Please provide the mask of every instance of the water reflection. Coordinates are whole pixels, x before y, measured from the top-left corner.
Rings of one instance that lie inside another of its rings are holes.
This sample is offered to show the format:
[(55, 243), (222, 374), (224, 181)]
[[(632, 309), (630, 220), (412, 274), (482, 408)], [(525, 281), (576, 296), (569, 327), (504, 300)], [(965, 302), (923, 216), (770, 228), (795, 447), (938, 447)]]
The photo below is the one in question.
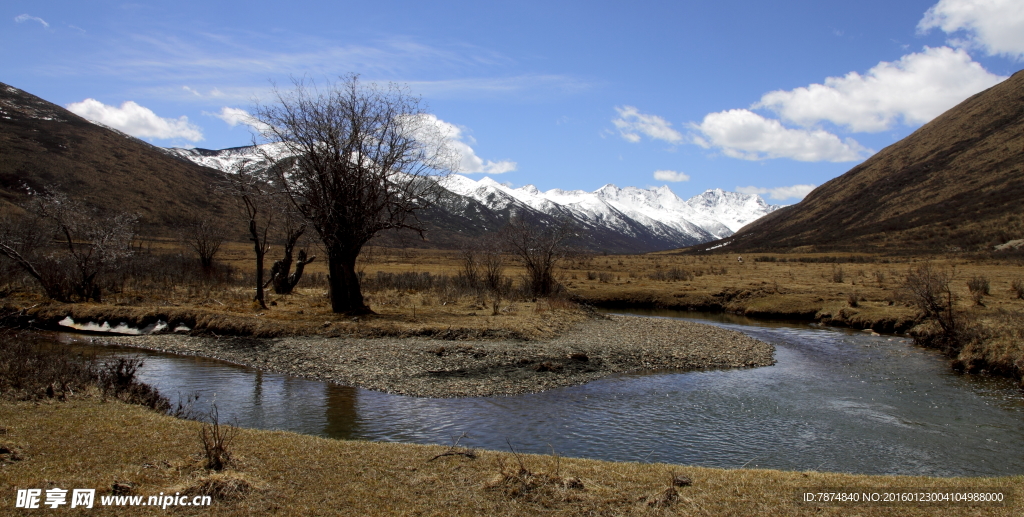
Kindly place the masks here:
[(324, 436), (341, 439), (356, 439), (361, 438), (357, 406), (357, 396), (358, 390), (356, 388), (331, 384), (326, 384), (325, 389), (326, 406), (325, 417), (326, 422), (320, 434)]
[[(201, 410), (215, 402), (223, 415), (243, 426), (288, 430), (331, 437), (444, 444), (466, 431), (465, 444), (492, 449), (507, 449), (506, 439), (525, 452), (549, 452), (551, 447), (561, 455), (625, 461), (669, 462), (731, 468), (746, 467), (917, 475), (1003, 475), (1024, 473), (1024, 404), (1019, 390), (1008, 380), (954, 375), (939, 354), (912, 346), (906, 339), (781, 322), (751, 321), (737, 316), (719, 315), (707, 322), (740, 331), (775, 344), (777, 365), (758, 369), (680, 373), (664, 372), (614, 376), (584, 385), (513, 397), (433, 399), (400, 396), (309, 381), (199, 358), (147, 353), (143, 378), (171, 396), (202, 390)], [(125, 354), (125, 349), (77, 345), (101, 353)]]

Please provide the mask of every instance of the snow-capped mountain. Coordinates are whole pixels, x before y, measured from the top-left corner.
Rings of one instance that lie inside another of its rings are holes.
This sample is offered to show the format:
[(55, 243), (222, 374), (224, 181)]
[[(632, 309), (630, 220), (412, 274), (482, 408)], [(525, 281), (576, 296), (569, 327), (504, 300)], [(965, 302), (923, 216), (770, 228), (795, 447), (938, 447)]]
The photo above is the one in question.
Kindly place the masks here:
[[(452, 241), (474, 238), (486, 232), (497, 230), (515, 213), (540, 221), (550, 221), (571, 218), (591, 242), (585, 244), (588, 248), (613, 252), (644, 252), (689, 246), (730, 236), (745, 225), (781, 207), (768, 204), (758, 196), (724, 191), (720, 189), (709, 190), (688, 200), (681, 199), (666, 186), (647, 189), (606, 185), (594, 191), (552, 189), (542, 192), (531, 184), (513, 189), (486, 176), (478, 181), (456, 173), (438, 181), (448, 193), (437, 206), (424, 212), (424, 217), (436, 231), (453, 233)], [(259, 161), (261, 155), (251, 146), (214, 151), (202, 149), (167, 149), (171, 154), (211, 168), (231, 173), (243, 160)]]
[(234, 172), (244, 163), (264, 163), (264, 154), (274, 159), (279, 159), (285, 156), (286, 150), (282, 144), (262, 144), (258, 146), (247, 146), (237, 147), (220, 150), (213, 150), (198, 148), (166, 148), (165, 151), (174, 156), (188, 160), (197, 164), (219, 170), (223, 172)]
[(609, 184), (593, 192), (554, 189), (543, 192), (531, 185), (513, 189), (486, 177), (478, 181), (456, 174), (443, 179), (442, 185), (451, 192), (471, 198), (492, 209), (503, 209), (519, 203), (539, 212), (551, 215), (564, 214), (627, 234), (637, 234), (636, 222), (650, 233), (682, 243), (703, 242), (727, 237), (747, 224), (779, 208), (779, 205), (769, 205), (758, 196), (724, 191), (720, 189), (709, 190), (686, 201), (678, 197), (666, 186), (648, 189), (633, 187), (622, 188)]

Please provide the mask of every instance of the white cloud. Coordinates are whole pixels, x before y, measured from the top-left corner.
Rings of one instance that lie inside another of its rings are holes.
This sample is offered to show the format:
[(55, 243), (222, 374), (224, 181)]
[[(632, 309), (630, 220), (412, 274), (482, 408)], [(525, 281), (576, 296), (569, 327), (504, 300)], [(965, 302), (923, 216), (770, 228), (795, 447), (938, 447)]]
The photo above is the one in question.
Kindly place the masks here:
[(984, 49), (990, 55), (1003, 55), (1020, 60), (1024, 57), (1024, 3), (1019, 0), (941, 0), (927, 11), (918, 25), (918, 29), (923, 32), (938, 28), (950, 35), (964, 30), (967, 39), (952, 39), (952, 44)]
[(226, 106), (216, 113), (203, 112), (204, 114), (213, 116), (222, 120), (232, 127), (239, 125), (247, 126), (256, 132), (262, 134), (268, 133), (269, 126), (255, 119), (245, 109), (226, 107)]
[(182, 116), (176, 119), (159, 117), (152, 111), (132, 101), (126, 101), (119, 107), (106, 105), (94, 99), (88, 98), (81, 102), (69, 104), (67, 108), (74, 113), (85, 118), (119, 130), (136, 137), (165, 139), (180, 138), (194, 143), (203, 139), (201, 128), (188, 122), (187, 116)]
[(671, 143), (679, 143), (683, 141), (683, 135), (671, 127), (671, 123), (658, 116), (640, 113), (636, 107), (631, 106), (615, 107), (620, 117), (611, 120), (619, 131), (621, 136), (629, 142), (635, 143), (641, 141), (641, 135), (645, 135), (652, 139), (661, 140)]
[(767, 195), (770, 199), (777, 200), (784, 200), (794, 198), (798, 200), (802, 199), (816, 187), (815, 185), (803, 184), (790, 186), (771, 188), (763, 188), (751, 186), (745, 187), (736, 186), (736, 191), (740, 193), (752, 195)]
[(463, 134), (463, 130), (458, 126), (442, 120), (431, 114), (419, 115), (419, 123), (429, 127), (429, 130), (419, 131), (426, 138), (443, 138), (447, 146), (457, 154), (458, 168), (455, 172), (466, 174), (475, 173), (498, 174), (515, 171), (517, 167), (517, 162), (505, 160), (496, 162), (488, 160), (486, 161), (477, 156), (469, 143), (473, 143), (472, 137)]
[(41, 24), (45, 28), (49, 28), (49, 24), (41, 18), (32, 16), (28, 14), (23, 14), (14, 18), (14, 21), (18, 23), (22, 23), (26, 21), (35, 21)]
[(247, 111), (239, 108), (223, 107), (222, 108), (219, 113), (211, 114), (227, 123), (232, 127), (234, 127), (240, 124), (245, 125), (252, 126), (255, 122)]
[(820, 129), (810, 130), (785, 128), (778, 120), (769, 119), (745, 109), (734, 109), (706, 115), (702, 122), (692, 126), (702, 134), (694, 138), (694, 142), (706, 148), (718, 148), (727, 156), (748, 160), (760, 160), (768, 158), (788, 158), (800, 161), (823, 161), (840, 162), (860, 160), (873, 153), (852, 139), (841, 140), (836, 135)]
[(670, 170), (658, 170), (653, 173), (653, 176), (656, 180), (670, 182), (684, 182), (690, 180), (690, 176), (682, 172)]
[(923, 52), (909, 54), (894, 62), (881, 62), (863, 75), (853, 71), (842, 77), (828, 77), (823, 84), (814, 84), (788, 91), (778, 90), (766, 94), (752, 108), (767, 108), (776, 112), (785, 120), (806, 126), (828, 121), (856, 132), (875, 132), (887, 130), (900, 121), (912, 125), (925, 123), (968, 97), (1001, 81), (1006, 78), (989, 73), (963, 50), (946, 47), (926, 48)]

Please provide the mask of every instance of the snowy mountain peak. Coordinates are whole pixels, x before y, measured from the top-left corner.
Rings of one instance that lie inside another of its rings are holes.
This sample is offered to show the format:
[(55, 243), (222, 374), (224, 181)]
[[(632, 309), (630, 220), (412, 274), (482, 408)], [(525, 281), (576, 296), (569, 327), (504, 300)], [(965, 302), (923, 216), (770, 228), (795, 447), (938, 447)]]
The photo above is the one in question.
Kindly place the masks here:
[[(503, 187), (505, 186), (489, 177), (485, 177), (476, 182), (482, 186), (499, 187)], [(451, 176), (457, 176), (463, 178), (467, 180), (472, 181), (470, 178), (456, 174)]]
[[(747, 224), (777, 209), (779, 205), (768, 205), (758, 196), (712, 189), (684, 201), (666, 185), (653, 188), (621, 187), (609, 183), (594, 191), (552, 189), (542, 193), (534, 184), (514, 189), (485, 176), (477, 181), (457, 173), (438, 180), (438, 184), (453, 194), (476, 203), (478, 214), (483, 212), (494, 214), (530, 213), (543, 218), (571, 218), (591, 236), (636, 244), (618, 244), (620, 250), (643, 251), (688, 246), (729, 236)], [(199, 149), (167, 149), (170, 154), (230, 173), (244, 160), (260, 162), (266, 153), (276, 158), (283, 156), (285, 149), (243, 147), (214, 151)]]
[(703, 241), (726, 237), (750, 222), (780, 207), (765, 204), (759, 196), (728, 192), (721, 189), (712, 189), (685, 201), (680, 198), (667, 186), (653, 188), (623, 187), (607, 184), (594, 191), (551, 189), (543, 193), (532, 184), (515, 189), (502, 185), (487, 177), (477, 181), (461, 176), (448, 189), (487, 205), (495, 205), (494, 190), (499, 190), (533, 210), (551, 215), (570, 213), (580, 220), (593, 222), (627, 231), (638, 224), (659, 235), (674, 235), (682, 242), (679, 246), (688, 245), (688, 240)]

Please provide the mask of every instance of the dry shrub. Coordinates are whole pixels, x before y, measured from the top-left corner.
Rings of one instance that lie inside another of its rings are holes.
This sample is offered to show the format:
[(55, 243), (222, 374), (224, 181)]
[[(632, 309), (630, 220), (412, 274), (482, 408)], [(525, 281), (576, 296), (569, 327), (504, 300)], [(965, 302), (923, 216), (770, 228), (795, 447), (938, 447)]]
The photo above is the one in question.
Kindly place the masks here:
[(838, 267), (833, 263), (831, 274), (831, 281), (834, 283), (843, 283), (845, 278), (845, 273), (842, 267)]
[(16, 400), (36, 400), (46, 398), (57, 398), (63, 400), (96, 384), (98, 376), (94, 362), (72, 354), (62, 347), (52, 347), (46, 348), (38, 346), (32, 336), (26, 334), (6, 331), (0, 334), (0, 393), (4, 398)]
[(679, 497), (678, 491), (672, 485), (664, 490), (646, 498), (646, 505), (649, 506), (659, 508), (666, 508), (672, 505)]
[(564, 296), (554, 296), (547, 299), (548, 305), (552, 310), (557, 310), (570, 311), (578, 308), (576, 304)]
[(191, 496), (208, 496), (217, 501), (235, 501), (240, 500), (257, 490), (256, 486), (242, 475), (234, 472), (225, 472), (223, 473), (213, 473), (198, 478), (185, 488), (180, 491), (182, 495)]
[(1011, 291), (1015, 294), (1018, 299), (1024, 299), (1024, 280), (1017, 278), (1011, 282)]
[(94, 359), (72, 354), (62, 347), (54, 347), (37, 337), (26, 333), (2, 332), (0, 336), (0, 393), (5, 398), (17, 400), (36, 400), (46, 398), (65, 400), (90, 388), (98, 388), (104, 397), (109, 397), (163, 412), (171, 410), (170, 402), (154, 388), (137, 380), (136, 375), (139, 368), (143, 366), (143, 360), (137, 357), (117, 358), (98, 365)]
[(978, 275), (974, 275), (966, 282), (972, 299), (976, 305), (983, 306), (983, 297), (990, 294), (990, 282), (986, 277)]
[(580, 492), (587, 490), (579, 477), (561, 477), (560, 472), (560, 457), (553, 454), (552, 472), (532, 471), (527, 467), (522, 456), (509, 445), (516, 463), (506, 463), (505, 459), (499, 456), (496, 461), (498, 472), (484, 484), (485, 490), (501, 492), (505, 497), (551, 506), (559, 502), (577, 501), (581, 499)]
[(136, 377), (138, 371), (144, 364), (144, 359), (137, 357), (123, 357), (117, 358), (103, 364), (99, 372), (99, 384), (104, 396), (110, 396), (129, 403), (142, 405), (151, 409), (162, 412), (169, 412), (171, 408), (170, 402), (160, 394), (157, 389), (147, 384), (139, 382)]
[(876, 282), (879, 288), (884, 288), (886, 277), (885, 271), (874, 271), (873, 274)]
[(26, 456), (21, 447), (11, 443), (0, 442), (0, 467), (6, 462), (13, 462), (25, 460)]
[(205, 468), (217, 471), (223, 470), (231, 460), (231, 454), (229, 450), (232, 441), (237, 434), (237, 427), (219, 423), (219, 414), (216, 404), (213, 404), (209, 416), (209, 422), (204, 422), (200, 430), (199, 436), (203, 447), (206, 460)]
[(899, 291), (899, 296), (919, 310), (923, 319), (934, 324), (931, 328), (927, 326), (920, 331), (912, 333), (915, 342), (921, 345), (939, 349), (954, 358), (966, 345), (981, 340), (978, 326), (968, 314), (956, 306), (957, 298), (951, 287), (955, 274), (955, 270), (937, 269), (926, 263), (907, 272)]
[(677, 267), (666, 270), (657, 270), (647, 276), (651, 279), (658, 281), (691, 281), (695, 278), (695, 273), (688, 270), (681, 269)]
[(1001, 309), (988, 316), (978, 331), (982, 339), (967, 344), (954, 359), (953, 367), (958, 370), (974, 373), (985, 371), (1012, 376), (1024, 380), (1024, 318), (1022, 311)]

